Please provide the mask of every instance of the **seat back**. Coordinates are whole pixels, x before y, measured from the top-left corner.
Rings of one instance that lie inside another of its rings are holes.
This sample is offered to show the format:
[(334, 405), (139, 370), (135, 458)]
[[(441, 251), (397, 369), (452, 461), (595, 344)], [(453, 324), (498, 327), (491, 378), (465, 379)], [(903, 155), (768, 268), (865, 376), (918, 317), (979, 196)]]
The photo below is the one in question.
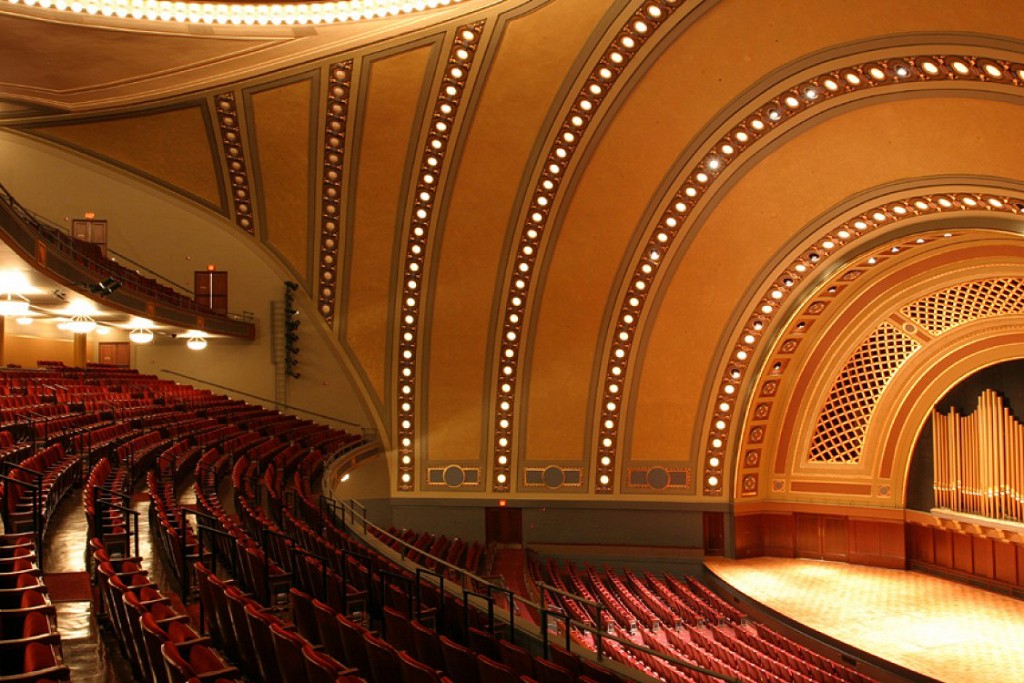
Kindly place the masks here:
[(296, 683), (308, 683), (308, 678), (306, 672), (306, 662), (303, 653), (303, 648), (306, 643), (302, 637), (290, 631), (285, 630), (282, 625), (273, 622), (270, 627), (280, 675), (279, 680), (285, 680)]
[(363, 636), (366, 630), (361, 626), (339, 613), (336, 617), (340, 630), (343, 647), (345, 653), (344, 664), (358, 669), (366, 675), (370, 675), (370, 662)]
[(187, 683), (194, 676), (194, 672), (188, 662), (183, 658), (175, 645), (170, 642), (166, 642), (161, 647), (162, 656), (167, 675), (167, 680), (171, 683)]
[(320, 641), (327, 655), (340, 662), (346, 663), (344, 647), (339, 623), (336, 618), (337, 612), (321, 601), (314, 599), (311, 603), (315, 620), (317, 624)]
[(454, 683), (480, 683), (480, 676), (475, 654), (468, 649), (444, 636), (440, 636), (439, 640), (445, 665), (444, 670)]
[(481, 681), (486, 681), (486, 683), (520, 683), (520, 674), (511, 668), (480, 653), (477, 658), (478, 669)]
[(415, 645), (415, 656), (418, 661), (436, 670), (444, 670), (444, 659), (437, 633), (416, 621), (411, 621), (410, 625)]
[(291, 619), (302, 636), (311, 643), (315, 645), (321, 644), (318, 624), (314, 613), (311, 595), (292, 587), (289, 591), (289, 601), (291, 609)]
[(503, 663), (518, 672), (532, 677), (535, 676), (534, 657), (525, 649), (505, 640), (498, 641), (502, 664)]
[(402, 680), (402, 674), (400, 658), (397, 650), (386, 642), (367, 632), (363, 635), (370, 666), (370, 672), (375, 683), (383, 683)]
[(404, 651), (399, 653), (399, 660), (401, 667), (403, 683), (441, 683), (441, 676), (432, 668), (416, 660)]
[(539, 658), (534, 661), (534, 668), (537, 680), (541, 683), (575, 683), (576, 677), (570, 670), (551, 661)]

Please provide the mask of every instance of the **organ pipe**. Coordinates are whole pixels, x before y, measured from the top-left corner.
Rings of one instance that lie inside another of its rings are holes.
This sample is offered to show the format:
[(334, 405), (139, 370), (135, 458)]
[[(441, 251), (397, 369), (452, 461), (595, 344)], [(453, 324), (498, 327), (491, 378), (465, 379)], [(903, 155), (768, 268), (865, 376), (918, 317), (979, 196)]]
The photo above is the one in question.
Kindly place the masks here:
[(979, 396), (977, 409), (971, 415), (962, 416), (954, 408), (947, 414), (933, 411), (933, 448), (935, 507), (998, 519), (1024, 521), (1024, 427), (1012, 414), (999, 394), (991, 390), (986, 390)]

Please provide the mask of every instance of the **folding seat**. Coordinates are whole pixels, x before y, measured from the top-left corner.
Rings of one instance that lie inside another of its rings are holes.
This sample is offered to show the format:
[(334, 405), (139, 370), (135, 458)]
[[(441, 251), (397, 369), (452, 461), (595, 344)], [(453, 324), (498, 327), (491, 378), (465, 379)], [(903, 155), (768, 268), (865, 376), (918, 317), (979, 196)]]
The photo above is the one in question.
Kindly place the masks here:
[(141, 623), (142, 617), (147, 616), (161, 629), (165, 630), (172, 628), (172, 624), (179, 624), (186, 628), (192, 633), (192, 637), (199, 637), (187, 624), (188, 616), (175, 613), (167, 604), (153, 604), (149, 610), (142, 603), (135, 594), (129, 591), (123, 595), (128, 626), (130, 635), (126, 647), (129, 651), (129, 657), (137, 673), (147, 680), (152, 680), (152, 663), (146, 650), (145, 636)]
[(335, 683), (345, 677), (351, 676), (354, 678), (359, 675), (358, 670), (343, 665), (334, 658), (316, 650), (313, 646), (307, 643), (302, 651), (305, 662), (306, 674), (308, 683)]
[(410, 625), (416, 649), (409, 652), (415, 654), (416, 660), (436, 670), (444, 670), (444, 659), (437, 633), (417, 621), (411, 621)]
[(505, 640), (500, 640), (498, 644), (501, 657), (501, 662), (508, 666), (519, 673), (531, 676), (535, 676), (534, 658), (530, 653), (523, 648)]
[(313, 607), (311, 596), (295, 588), (291, 588), (289, 592), (289, 599), (291, 610), (291, 620), (296, 625), (298, 632), (312, 644), (317, 645), (321, 643), (320, 634)]
[[(50, 681), (65, 681), (70, 680), (70, 671), (63, 661), (58, 637), (57, 643), (31, 642), (24, 645), (20, 660), (21, 664), (19, 672), (4, 672), (8, 674), (0, 677), (2, 681), (13, 683), (23, 683)], [(10, 654), (4, 654), (5, 665), (11, 662)]]
[(480, 653), (477, 657), (477, 663), (480, 680), (487, 683), (520, 683), (520, 674), (511, 668)]
[(597, 683), (621, 683), (622, 679), (615, 674), (601, 666), (587, 659), (580, 658), (580, 675), (588, 677)]
[(486, 655), (493, 660), (497, 661), (501, 661), (501, 655), (498, 644), (498, 640), (493, 634), (471, 626), (468, 630), (468, 644), (469, 648), (478, 654)]
[(272, 606), (278, 603), (280, 596), (286, 595), (290, 587), (292, 574), (284, 571), (281, 567), (272, 561), (268, 561), (263, 551), (258, 548), (250, 546), (243, 549), (240, 547), (243, 572), (247, 579), (247, 584), (257, 600), (263, 605)]
[(228, 666), (208, 647), (198, 644), (180, 648), (172, 642), (166, 642), (161, 649), (169, 683), (189, 683), (190, 679), (196, 678), (201, 682), (222, 679), (233, 680), (240, 678), (240, 672), (233, 667)]
[(310, 643), (295, 632), (286, 630), (280, 624), (274, 623), (270, 625), (271, 634), (279, 672), (279, 678), (270, 680), (286, 680), (290, 683), (308, 683), (305, 658), (303, 654), (303, 648)]
[(252, 603), (255, 609), (263, 609), (236, 586), (230, 586), (223, 592), (226, 599), (234, 639), (238, 646), (241, 666), (248, 677), (252, 678), (259, 674), (259, 664), (249, 624), (249, 620), (245, 610), (246, 605)]
[(22, 594), (28, 591), (47, 592), (46, 587), (39, 576), (31, 573), (26, 573), (22, 572), (14, 581), (12, 586), (9, 588), (0, 589), (0, 609), (8, 609), (17, 606), (20, 602)]
[(245, 605), (245, 611), (248, 621), (261, 679), (265, 681), (275, 680), (278, 675), (278, 664), (270, 627), (274, 624), (284, 627), (284, 623), (275, 616), (264, 611), (254, 600)]
[(343, 662), (348, 666), (356, 668), (367, 677), (372, 677), (371, 668), (364, 637), (368, 631), (360, 625), (341, 614), (337, 614), (336, 619), (339, 625), (345, 656)]
[(410, 624), (410, 619), (403, 614), (389, 607), (384, 607), (384, 635), (389, 643), (398, 650), (412, 653), (416, 651), (415, 641)]
[(369, 672), (373, 683), (387, 683), (401, 681), (402, 677), (400, 658), (397, 650), (387, 643), (368, 632), (363, 635), (369, 663)]
[(326, 654), (340, 662), (346, 662), (339, 621), (336, 618), (337, 612), (321, 601), (315, 599), (311, 602), (320, 640)]
[(209, 596), (213, 607), (212, 613), (208, 615), (211, 625), (216, 623), (216, 629), (212, 630), (215, 642), (224, 649), (229, 658), (237, 662), (240, 657), (238, 644), (231, 620), (225, 591), (232, 584), (211, 574), (207, 579), (209, 590)]
[(142, 666), (140, 668), (146, 675), (146, 679), (160, 683), (168, 683), (167, 671), (163, 661), (162, 645), (170, 641), (176, 645), (209, 644), (209, 638), (201, 637), (191, 627), (180, 621), (173, 621), (166, 624), (159, 624), (151, 613), (144, 613), (139, 620), (139, 630), (141, 637), (141, 642), (137, 644)]
[(445, 664), (444, 670), (454, 683), (481, 683), (480, 675), (475, 654), (470, 650), (444, 636), (440, 636), (439, 639)]
[(575, 683), (576, 677), (570, 670), (551, 661), (541, 658), (537, 658), (534, 662), (534, 668), (537, 680), (541, 683)]
[(437, 671), (430, 667), (416, 660), (404, 651), (399, 653), (399, 659), (401, 667), (402, 677), (402, 683), (441, 683), (442, 679), (442, 675)]

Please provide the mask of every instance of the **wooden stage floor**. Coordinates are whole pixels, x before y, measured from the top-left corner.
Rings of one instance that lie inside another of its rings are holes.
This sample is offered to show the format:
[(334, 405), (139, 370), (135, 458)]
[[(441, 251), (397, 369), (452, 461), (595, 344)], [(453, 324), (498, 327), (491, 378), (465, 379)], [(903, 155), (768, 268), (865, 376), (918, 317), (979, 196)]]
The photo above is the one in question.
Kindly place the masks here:
[(770, 558), (738, 560), (707, 558), (706, 567), (739, 592), (783, 616), (865, 652), (939, 680), (959, 683), (988, 681), (1024, 681), (1024, 601), (919, 573), (813, 560)]

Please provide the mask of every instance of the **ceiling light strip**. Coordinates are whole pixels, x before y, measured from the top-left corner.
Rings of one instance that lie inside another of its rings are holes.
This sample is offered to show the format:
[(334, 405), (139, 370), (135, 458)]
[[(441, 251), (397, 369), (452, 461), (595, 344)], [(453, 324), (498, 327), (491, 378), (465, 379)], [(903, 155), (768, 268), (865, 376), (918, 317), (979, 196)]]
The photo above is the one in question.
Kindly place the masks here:
[(325, 121), (323, 171), (321, 198), (321, 226), (319, 264), (318, 310), (329, 327), (334, 324), (340, 234), (342, 185), (348, 112), (353, 60), (347, 60), (332, 65), (330, 69)]
[[(607, 342), (609, 354), (605, 364), (598, 439), (597, 492), (611, 494), (620, 424), (620, 407), (626, 400), (624, 379), (628, 373), (631, 352), (647, 299), (659, 282), (657, 275), (666, 255), (679, 236), (684, 234), (689, 218), (723, 171), (773, 130), (813, 109), (825, 101), (872, 90), (910, 83), (932, 83), (946, 85), (951, 81), (974, 81), (1020, 87), (1024, 81), (1024, 65), (993, 58), (940, 55), (925, 55), (882, 59), (830, 71), (782, 91), (756, 108), (694, 161), (686, 177), (649, 233), (642, 251), (637, 256)], [(723, 496), (724, 452), (738, 387), (744, 372), (737, 366), (719, 385), (714, 425), (725, 424), (708, 438), (710, 445), (701, 486), (705, 496)], [(788, 295), (788, 287), (775, 287), (760, 305), (747, 336), (754, 338), (748, 346), (752, 349), (767, 323)], [(715, 467), (708, 466), (712, 459), (719, 464)]]
[(494, 451), (492, 489), (497, 492), (510, 491), (516, 395), (523, 323), (535, 267), (549, 216), (568, 168), (590, 123), (605, 101), (610, 90), (638, 52), (682, 3), (678, 0), (658, 0), (643, 3), (619, 29), (591, 70), (573, 101), (572, 107), (549, 140), (545, 160), (534, 181), (506, 289), (497, 372), (494, 426)]
[(162, 0), (8, 0), (9, 4), (26, 6), (80, 14), (96, 15), (111, 18), (224, 25), (258, 25), (285, 26), (363, 21), (423, 11), (457, 3), (461, 0), (341, 0), (336, 2), (280, 3), (212, 3), (178, 2)]
[(397, 489), (410, 492), (415, 486), (415, 473), (417, 346), (426, 256), (434, 210), (450, 139), (485, 22), (481, 21), (456, 29), (434, 105), (425, 144), (421, 154), (409, 220), (401, 287), (397, 385), (398, 447)]
[(249, 177), (245, 158), (238, 112), (234, 93), (225, 93), (214, 97), (217, 118), (221, 136), (221, 141), (227, 164), (230, 192), (234, 210), (234, 218), (237, 225), (251, 235), (255, 235), (255, 225)]

